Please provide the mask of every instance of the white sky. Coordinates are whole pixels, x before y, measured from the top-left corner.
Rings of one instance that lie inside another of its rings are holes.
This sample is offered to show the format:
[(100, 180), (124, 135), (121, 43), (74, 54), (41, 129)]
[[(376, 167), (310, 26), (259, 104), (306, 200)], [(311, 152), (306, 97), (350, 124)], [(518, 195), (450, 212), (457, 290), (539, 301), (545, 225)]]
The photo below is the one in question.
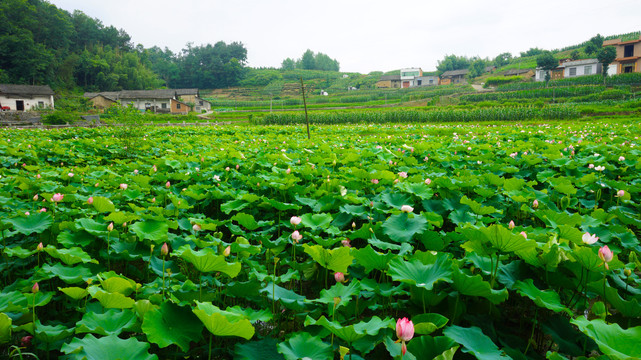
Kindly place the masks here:
[(179, 52), (188, 41), (198, 45), (220, 41), (241, 41), (248, 50), (248, 65), (254, 67), (279, 67), (284, 58), (300, 58), (306, 49), (324, 53), (340, 62), (341, 71), (367, 73), (373, 71), (386, 71), (408, 67), (419, 67), (430, 72), (446, 54), (487, 57), (492, 58), (505, 51), (516, 55), (532, 47), (555, 49), (580, 43), (599, 33), (605, 36), (641, 30), (641, 0), (635, 0), (526, 0), (402, 0), (398, 1), (364, 0), (185, 0), (179, 1), (155, 0), (48, 0), (53, 4), (70, 12), (76, 9), (102, 21), (104, 25), (124, 29), (131, 37), (133, 42), (148, 47), (157, 46)]

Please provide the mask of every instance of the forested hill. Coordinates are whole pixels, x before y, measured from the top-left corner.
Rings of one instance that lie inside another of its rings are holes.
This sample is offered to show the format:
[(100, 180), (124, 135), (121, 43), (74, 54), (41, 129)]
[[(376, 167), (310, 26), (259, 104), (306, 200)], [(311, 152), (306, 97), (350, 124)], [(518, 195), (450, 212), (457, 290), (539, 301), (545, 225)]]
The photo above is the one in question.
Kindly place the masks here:
[(140, 45), (134, 46), (129, 35), (122, 29), (104, 25), (100, 20), (90, 17), (80, 11), (70, 13), (42, 0), (1, 0), (0, 5), (0, 83), (29, 84), (47, 84), (56, 89), (81, 89), (85, 91), (109, 91), (125, 89), (153, 89), (161, 86), (176, 87), (220, 88), (236, 85), (244, 74), (247, 52), (242, 43), (227, 44), (223, 42), (197, 46), (188, 43), (180, 54), (175, 54), (168, 49), (163, 50), (158, 47), (146, 49)]

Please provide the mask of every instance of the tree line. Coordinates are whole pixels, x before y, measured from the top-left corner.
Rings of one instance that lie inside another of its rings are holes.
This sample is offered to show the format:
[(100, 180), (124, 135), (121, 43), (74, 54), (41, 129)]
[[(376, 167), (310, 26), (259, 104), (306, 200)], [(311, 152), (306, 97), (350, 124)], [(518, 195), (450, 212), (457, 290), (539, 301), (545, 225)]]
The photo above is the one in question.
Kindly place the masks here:
[(180, 53), (175, 54), (167, 48), (163, 50), (158, 47), (146, 49), (141, 45), (134, 46), (129, 35), (122, 29), (104, 25), (100, 20), (90, 17), (78, 10), (70, 13), (42, 0), (1, 0), (0, 5), (0, 83), (31, 84), (47, 84), (56, 89), (81, 89), (87, 91), (115, 91), (123, 89), (151, 89), (163, 86), (175, 87), (219, 88), (237, 85), (246, 72), (247, 51), (242, 43), (236, 42), (229, 44), (222, 42), (197, 46), (189, 42)]

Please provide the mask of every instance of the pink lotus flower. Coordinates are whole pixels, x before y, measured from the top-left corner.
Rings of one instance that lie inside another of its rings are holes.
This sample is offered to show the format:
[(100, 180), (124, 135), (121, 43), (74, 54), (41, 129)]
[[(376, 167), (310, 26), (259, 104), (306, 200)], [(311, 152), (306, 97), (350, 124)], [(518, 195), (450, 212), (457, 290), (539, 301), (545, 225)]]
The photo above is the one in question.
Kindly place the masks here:
[(53, 195), (52, 200), (52, 201), (57, 202), (59, 202), (63, 200), (64, 197), (65, 196), (59, 193), (57, 193)]
[(300, 217), (296, 216), (292, 216), (290, 220), (290, 223), (295, 226), (297, 226), (301, 223), (302, 219)]
[(138, 174), (139, 172), (136, 168), (134, 171), (134, 174)]
[(94, 197), (89, 197), (87, 200), (87, 202), (89, 205), (93, 204), (94, 199), (92, 198)]
[(161, 254), (163, 257), (169, 254), (169, 249), (167, 244), (166, 242), (162, 244), (161, 250)]
[(608, 263), (613, 260), (613, 254), (611, 250), (609, 249), (607, 245), (605, 245), (599, 249), (598, 254), (599, 258), (603, 261), (604, 261), (605, 267), (607, 269), (609, 269)]
[(153, 164), (152, 169), (154, 172), (157, 172), (157, 168), (155, 164), (154, 166)]
[(70, 172), (68, 173), (68, 177), (70, 177), (70, 178), (74, 176), (74, 174)]
[(346, 239), (341, 240), (341, 244), (345, 247), (351, 247), (351, 243), (350, 239), (346, 238)]
[(402, 205), (401, 209), (399, 209), (403, 212), (409, 213), (413, 212), (414, 208), (408, 205)]
[(27, 210), (25, 213), (26, 216), (29, 216), (30, 214), (29, 210), (28, 212)]
[(532, 204), (532, 207), (535, 209), (537, 209), (539, 205), (539, 203), (537, 199), (535, 199)]
[(337, 283), (341, 283), (345, 282), (345, 277), (343, 273), (341, 272), (335, 272), (334, 277)]
[(167, 181), (165, 185), (166, 188), (170, 188), (171, 184), (170, 181)]
[(432, 180), (428, 178), (423, 182), (427, 185), (430, 185), (432, 181)]
[(379, 180), (377, 179), (373, 179), (370, 181), (374, 184), (378, 184), (379, 182)]
[(621, 156), (618, 158), (618, 161), (623, 162), (621, 161), (625, 161), (625, 157)]
[(623, 197), (625, 195), (625, 191), (623, 190), (619, 190), (617, 193), (616, 197)]
[(156, 202), (156, 198), (154, 198), (156, 197), (152, 198), (151, 202), (154, 203)]
[(125, 190), (129, 187), (128, 186), (126, 183), (121, 183), (119, 186), (120, 189)]
[(34, 294), (39, 292), (39, 284), (36, 282), (33, 286), (31, 292), (34, 293)]
[(113, 231), (114, 227), (114, 225), (112, 221), (107, 227), (107, 229), (109, 232)]
[(425, 161), (423, 162), (427, 162), (429, 159), (428, 155), (427, 157), (426, 155), (423, 160)]
[(45, 212), (48, 210), (45, 208), (43, 208), (39, 210), (40, 213)]
[(225, 170), (226, 171), (230, 171), (230, 167), (226, 167)]
[(291, 236), (294, 241), (294, 242), (298, 243), (303, 238), (301, 234), (297, 231), (297, 230), (293, 232)]
[(408, 177), (407, 172), (400, 172), (398, 173), (399, 177), (403, 178), (407, 178)]
[(290, 174), (291, 172), (291, 168), (289, 168), (286, 170), (286, 174)]
[(32, 345), (31, 342), (33, 338), (33, 336), (32, 336), (28, 335), (30, 336), (25, 336), (20, 339), (20, 347), (29, 347)]
[(193, 230), (197, 232), (197, 231), (201, 231), (202, 229), (200, 225), (198, 224), (194, 224), (192, 227)]
[(42, 177), (40, 176), (42, 175), (38, 174), (35, 176), (39, 179)]
[(407, 349), (405, 342), (409, 341), (413, 338), (414, 334), (414, 326), (411, 320), (408, 320), (407, 318), (397, 319), (396, 328), (396, 334), (399, 339), (402, 343), (402, 354), (405, 355)]
[(239, 164), (236, 165), (236, 170), (240, 169), (239, 168)]
[(582, 237), (582, 241), (586, 244), (590, 245), (593, 244), (598, 241), (599, 238), (594, 234), (594, 235), (591, 234), (587, 232), (585, 233), (584, 233)]
[(521, 234), (526, 240), (527, 238), (527, 233), (525, 231), (521, 231), (523, 232), (520, 232), (520, 236)]
[(508, 226), (510, 230), (514, 229), (515, 228), (515, 224), (513, 220), (511, 220)]

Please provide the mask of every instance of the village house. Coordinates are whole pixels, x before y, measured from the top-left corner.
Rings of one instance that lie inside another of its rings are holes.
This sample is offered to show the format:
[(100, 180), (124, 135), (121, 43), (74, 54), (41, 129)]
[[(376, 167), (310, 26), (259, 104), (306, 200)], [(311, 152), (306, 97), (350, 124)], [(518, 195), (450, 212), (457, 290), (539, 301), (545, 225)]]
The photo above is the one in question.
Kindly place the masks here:
[[(559, 60), (559, 65), (554, 69), (550, 71), (550, 79), (555, 80), (597, 74), (602, 74), (602, 64), (598, 62), (598, 59), (583, 59), (579, 60), (565, 59)], [(545, 81), (545, 70), (538, 68), (536, 68), (535, 81)]]
[(616, 50), (616, 57), (610, 66), (616, 70), (616, 74), (639, 72), (641, 72), (641, 35), (638, 39), (627, 41), (622, 41), (621, 39), (607, 40), (603, 42), (603, 46), (614, 46)]
[(47, 85), (42, 86), (26, 85), (0, 84), (0, 108), (4, 111), (25, 111), (48, 108), (53, 110), (54, 106), (54, 91)]
[(383, 75), (380, 79), (375, 85), (378, 88), (400, 88), (401, 86), (401, 79), (400, 75)]
[(401, 86), (403, 88), (407, 88), (417, 86), (416, 79), (422, 77), (423, 73), (421, 68), (406, 68), (400, 70), (400, 74)]
[(535, 76), (535, 70), (533, 69), (512, 69), (505, 71), (506, 72), (502, 75), (506, 77), (515, 76), (520, 76), (529, 79)]
[(201, 104), (197, 89), (159, 89), (160, 90), (124, 90), (116, 92), (85, 93), (84, 97), (89, 99), (93, 106), (98, 109), (104, 109), (108, 107), (119, 103), (123, 106), (131, 106), (142, 111), (147, 111), (157, 113), (186, 114), (190, 111), (190, 105), (178, 95), (179, 90), (183, 94), (183, 98), (195, 101), (191, 104), (197, 104), (199, 109), (205, 109), (209, 110), (211, 106), (209, 102), (203, 99)]
[(445, 71), (440, 77), (440, 85), (463, 84), (467, 83), (466, 77), (469, 71), (468, 69), (462, 69), (458, 70)]
[(98, 109), (103, 110), (110, 107), (110, 106), (117, 105), (117, 101), (119, 92), (109, 92), (93, 93), (87, 92), (82, 96), (89, 100), (92, 104), (94, 108)]
[(178, 99), (189, 105), (193, 105), (192, 110), (198, 112), (207, 111), (211, 111), (211, 103), (208, 101), (201, 98), (198, 89), (194, 88), (192, 89), (175, 89)]

